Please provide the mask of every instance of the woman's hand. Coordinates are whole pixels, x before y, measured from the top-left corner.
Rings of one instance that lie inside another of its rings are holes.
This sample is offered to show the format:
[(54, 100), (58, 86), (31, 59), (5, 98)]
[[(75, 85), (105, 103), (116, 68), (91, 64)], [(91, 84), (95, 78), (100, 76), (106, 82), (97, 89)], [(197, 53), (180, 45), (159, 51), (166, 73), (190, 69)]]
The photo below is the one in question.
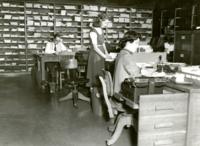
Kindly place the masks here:
[(108, 54), (106, 54), (105, 57), (105, 59), (112, 59), (112, 57)]

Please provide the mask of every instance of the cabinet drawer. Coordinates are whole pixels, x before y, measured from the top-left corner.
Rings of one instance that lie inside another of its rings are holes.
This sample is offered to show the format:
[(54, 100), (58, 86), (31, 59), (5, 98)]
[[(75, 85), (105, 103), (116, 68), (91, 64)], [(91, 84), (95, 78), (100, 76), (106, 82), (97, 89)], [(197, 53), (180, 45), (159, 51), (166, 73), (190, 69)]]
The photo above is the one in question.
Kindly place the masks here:
[(191, 51), (179, 50), (175, 50), (174, 61), (177, 62), (183, 62), (189, 64), (191, 64)]
[(156, 116), (161, 115), (161, 116), (165, 115), (176, 114), (186, 114), (187, 112), (188, 93), (174, 93), (172, 94), (163, 94), (145, 95), (141, 95), (140, 98), (140, 104), (139, 115), (140, 117), (147, 116)]
[(140, 135), (153, 134), (160, 134), (172, 132), (185, 131), (186, 131), (187, 120), (187, 116), (185, 115), (179, 114), (181, 115), (169, 116), (150, 116), (142, 117), (138, 120), (140, 120), (139, 125), (139, 132), (142, 134)]
[(156, 135), (140, 136), (139, 137), (138, 142), (138, 146), (185, 146), (185, 142), (186, 134), (184, 133), (174, 133), (172, 134), (167, 134), (169, 135), (164, 134)]

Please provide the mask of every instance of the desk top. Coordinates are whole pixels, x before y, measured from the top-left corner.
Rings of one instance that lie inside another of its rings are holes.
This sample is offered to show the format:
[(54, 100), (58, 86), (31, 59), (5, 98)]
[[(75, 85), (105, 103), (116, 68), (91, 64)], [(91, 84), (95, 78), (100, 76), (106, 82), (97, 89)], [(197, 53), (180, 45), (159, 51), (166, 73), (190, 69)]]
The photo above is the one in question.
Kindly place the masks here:
[[(167, 87), (183, 92), (187, 92), (200, 93), (200, 87), (193, 84), (189, 85), (191, 84), (186, 85), (188, 84), (183, 85), (185, 84), (179, 84), (172, 82), (166, 82), (165, 85), (165, 87)], [(120, 93), (116, 93), (114, 94), (114, 98), (115, 98), (120, 101), (124, 102), (125, 104), (126, 105), (131, 108), (134, 109), (139, 109), (139, 105), (132, 100), (131, 100), (128, 98), (124, 96)]]
[(41, 53), (33, 54), (34, 56), (43, 57), (53, 57), (66, 56), (75, 56), (76, 53), (74, 52), (62, 52), (64, 53), (56, 54), (49, 54)]
[(60, 54), (56, 55), (58, 54), (45, 54), (39, 53), (41, 54), (35, 54), (33, 55), (34, 57), (39, 59), (40, 60), (44, 61), (45, 62), (53, 62), (51, 61), (55, 62), (59, 62), (64, 59), (68, 59), (76, 57), (75, 56), (75, 52), (67, 52), (69, 53)]

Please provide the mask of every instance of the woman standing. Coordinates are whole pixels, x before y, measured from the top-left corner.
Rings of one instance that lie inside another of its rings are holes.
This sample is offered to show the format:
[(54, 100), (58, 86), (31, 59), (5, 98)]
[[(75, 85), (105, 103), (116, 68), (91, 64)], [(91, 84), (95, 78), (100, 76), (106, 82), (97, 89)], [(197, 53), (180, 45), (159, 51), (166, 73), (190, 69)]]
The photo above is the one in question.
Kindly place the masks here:
[(102, 69), (104, 69), (105, 61), (105, 59), (109, 59), (111, 58), (108, 54), (108, 52), (105, 45), (104, 38), (103, 28), (105, 28), (109, 22), (107, 17), (105, 16), (107, 15), (100, 15), (93, 24), (93, 25), (91, 28), (90, 34), (91, 46), (89, 54), (87, 72), (87, 77), (89, 80), (88, 86), (91, 87), (95, 86), (97, 83), (97, 77)]

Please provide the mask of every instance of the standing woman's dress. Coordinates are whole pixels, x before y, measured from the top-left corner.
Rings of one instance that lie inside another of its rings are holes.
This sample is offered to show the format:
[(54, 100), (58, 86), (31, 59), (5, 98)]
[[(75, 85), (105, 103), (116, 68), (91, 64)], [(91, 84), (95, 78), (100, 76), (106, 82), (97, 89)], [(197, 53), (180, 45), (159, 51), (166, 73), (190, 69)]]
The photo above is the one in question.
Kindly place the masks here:
[[(89, 87), (95, 86), (97, 83), (98, 76), (101, 70), (104, 69), (105, 63), (105, 59), (98, 54), (94, 49), (93, 45), (91, 42), (91, 46), (89, 54), (87, 70), (87, 79), (89, 79), (89, 83), (88, 84)], [(101, 34), (99, 34), (94, 28), (90, 31), (93, 32), (95, 32), (97, 35), (97, 44), (99, 49), (105, 54), (105, 51), (103, 47), (104, 41), (104, 37), (103, 33)]]

